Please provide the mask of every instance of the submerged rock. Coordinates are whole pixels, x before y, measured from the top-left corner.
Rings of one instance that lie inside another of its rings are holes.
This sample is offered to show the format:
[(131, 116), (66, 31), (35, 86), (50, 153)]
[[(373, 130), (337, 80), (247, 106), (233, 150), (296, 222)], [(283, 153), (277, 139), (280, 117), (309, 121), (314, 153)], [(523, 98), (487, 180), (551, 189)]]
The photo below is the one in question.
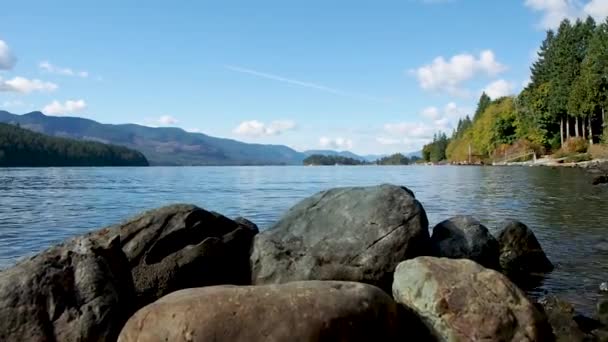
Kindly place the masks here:
[(251, 259), (253, 284), (281, 283), (298, 280), (346, 280), (363, 282), (389, 289), (395, 267), (402, 260), (429, 253), (428, 223), (426, 213), (411, 191), (406, 188), (392, 185), (340, 188), (324, 191), (302, 201), (289, 210), (272, 228), (259, 234), (255, 239)]
[(595, 176), (592, 181), (592, 184), (595, 185), (603, 184), (608, 183), (608, 175), (598, 175), (600, 176)]
[(106, 236), (120, 235), (122, 247), (131, 269), (139, 307), (149, 303), (173, 291), (186, 288), (222, 284), (248, 284), (250, 280), (249, 255), (252, 241), (258, 230), (255, 224), (243, 219), (238, 222), (229, 219), (221, 215), (192, 205), (179, 204), (164, 207), (146, 212), (125, 222), (94, 233), (95, 237), (102, 239)]
[(588, 341), (591, 337), (591, 336), (583, 332), (574, 318), (575, 315), (574, 308), (571, 304), (564, 301), (554, 296), (546, 296), (538, 300), (540, 306), (546, 315), (551, 326), (556, 342), (577, 342)]
[(218, 286), (181, 290), (168, 295), (138, 311), (126, 324), (119, 337), (119, 342), (204, 341), (233, 342), (292, 341), (398, 341), (400, 327), (408, 332), (408, 336), (414, 337), (420, 327), (398, 319), (398, 308), (392, 299), (379, 288), (361, 283), (326, 281), (307, 281), (275, 285), (253, 286)]
[(516, 220), (508, 220), (503, 223), (498, 236), (498, 240), (500, 248), (500, 266), (507, 274), (517, 276), (533, 273), (540, 273), (552, 271), (554, 267), (545, 254), (540, 244), (532, 231), (524, 224)]
[(120, 330), (134, 308), (133, 301), (134, 291), (127, 259), (122, 251), (117, 236), (107, 238), (107, 243), (103, 243), (84, 237), (76, 238), (51, 248), (0, 273), (0, 341), (115, 341)]
[(499, 249), (497, 240), (491, 235), (488, 229), (472, 216), (456, 216), (441, 222), (434, 227), (431, 239), (435, 256), (457, 259), (463, 258), (472, 260), (486, 267), (496, 269), (498, 268), (499, 260)]
[(393, 296), (395, 300), (416, 312), (430, 329), (438, 341), (550, 341), (553, 337), (546, 319), (526, 297), (527, 296), (503, 275), (493, 270), (486, 269), (471, 260), (463, 259), (457, 260), (445, 258), (421, 257), (399, 263), (395, 272), (393, 287)]

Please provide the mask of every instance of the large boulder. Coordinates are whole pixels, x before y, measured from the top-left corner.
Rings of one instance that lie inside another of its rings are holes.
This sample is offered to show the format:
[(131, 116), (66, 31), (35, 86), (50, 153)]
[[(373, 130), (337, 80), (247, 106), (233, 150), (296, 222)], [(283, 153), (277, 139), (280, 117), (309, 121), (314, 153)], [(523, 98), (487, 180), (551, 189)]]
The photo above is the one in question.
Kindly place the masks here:
[(547, 317), (552, 329), (556, 342), (581, 342), (590, 340), (591, 336), (582, 331), (577, 323), (574, 319), (575, 315), (574, 307), (570, 304), (552, 295), (542, 297), (537, 301)]
[(104, 243), (82, 237), (70, 240), (61, 245), (51, 248), (0, 273), (0, 341), (115, 341), (120, 330), (134, 309), (133, 302), (134, 291), (127, 260), (121, 249), (119, 239), (115, 236)]
[(516, 220), (508, 220), (503, 223), (498, 236), (498, 240), (500, 249), (500, 255), (499, 259), (501, 268), (508, 274), (515, 276), (525, 275), (531, 273), (540, 273), (552, 271), (553, 266), (545, 254), (540, 244), (532, 231), (524, 224)]
[(164, 207), (146, 212), (125, 222), (93, 233), (94, 238), (102, 239), (108, 236), (120, 235), (122, 247), (130, 265), (139, 308), (173, 291), (186, 288), (223, 284), (248, 284), (250, 280), (249, 254), (254, 235), (258, 233), (257, 227), (249, 221), (242, 219), (237, 222), (216, 213), (207, 211), (193, 205), (179, 204)]
[(253, 284), (281, 283), (299, 280), (343, 280), (358, 281), (376, 285), (384, 289), (389, 289), (395, 267), (402, 260), (428, 254), (429, 250), (428, 223), (426, 213), (411, 191), (404, 187), (384, 184), (379, 186), (340, 188), (324, 191), (302, 201), (289, 210), (272, 228), (259, 234), (255, 239), (251, 259)]
[(546, 319), (526, 297), (527, 296), (503, 275), (493, 270), (487, 269), (470, 260), (427, 257), (422, 257), (400, 263), (395, 271), (393, 287), (393, 296), (397, 302), (413, 310), (419, 315), (439, 341), (549, 341), (553, 337)]
[(327, 281), (307, 281), (275, 285), (251, 286), (217, 286), (183, 290), (172, 293), (143, 308), (130, 318), (120, 334), (119, 342), (204, 341), (231, 342), (296, 341), (397, 341), (399, 328), (407, 329), (408, 333), (415, 334), (417, 326), (398, 319), (398, 309), (396, 303), (384, 292), (376, 287), (360, 283)]
[(474, 261), (486, 267), (496, 269), (498, 268), (499, 260), (499, 246), (497, 241), (490, 233), (488, 229), (472, 216), (455, 216), (436, 225), (433, 229), (431, 240), (435, 256), (457, 259), (466, 258)]

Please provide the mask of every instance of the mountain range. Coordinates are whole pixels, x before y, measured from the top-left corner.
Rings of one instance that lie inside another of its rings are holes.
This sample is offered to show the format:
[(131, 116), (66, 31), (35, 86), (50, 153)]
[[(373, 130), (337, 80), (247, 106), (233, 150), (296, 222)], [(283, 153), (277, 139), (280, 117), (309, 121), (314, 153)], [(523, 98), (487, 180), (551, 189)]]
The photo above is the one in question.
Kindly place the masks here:
[(213, 137), (200, 133), (187, 132), (181, 128), (169, 127), (150, 127), (134, 124), (104, 124), (85, 118), (61, 116), (48, 116), (38, 111), (19, 115), (0, 110), (0, 122), (18, 124), (22, 127), (38, 132), (53, 136), (95, 141), (111, 144), (124, 146), (138, 150), (144, 154), (151, 165), (301, 165), (303, 160), (308, 156), (313, 154), (338, 155), (357, 159), (371, 161), (379, 158), (370, 159), (370, 156), (360, 156), (348, 151), (314, 150), (300, 152), (283, 145), (253, 144), (229, 139)]

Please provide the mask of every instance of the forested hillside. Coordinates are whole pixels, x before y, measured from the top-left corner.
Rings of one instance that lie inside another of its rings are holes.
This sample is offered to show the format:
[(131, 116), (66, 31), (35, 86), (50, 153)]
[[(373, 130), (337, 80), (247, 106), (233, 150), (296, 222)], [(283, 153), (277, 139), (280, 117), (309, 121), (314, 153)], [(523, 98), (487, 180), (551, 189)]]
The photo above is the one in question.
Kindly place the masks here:
[(444, 133), (437, 134), (432, 142), (424, 147), (423, 156), (426, 161), (438, 161), (444, 159), (458, 162), (494, 159), (508, 151), (535, 151), (539, 153), (552, 152), (586, 151), (588, 145), (608, 142), (608, 133), (606, 113), (608, 106), (608, 20), (598, 25), (591, 17), (584, 21), (578, 20), (573, 23), (566, 19), (562, 22), (557, 31), (548, 31), (538, 53), (538, 60), (532, 65), (530, 82), (518, 96), (491, 100), (484, 92), (481, 97), (472, 120), (468, 117), (461, 120), (449, 139)]
[(0, 167), (16, 166), (27, 167), (50, 166), (147, 166), (149, 161), (139, 152), (125, 147), (109, 145), (97, 142), (83, 141), (48, 136), (27, 130), (14, 125), (0, 123)]

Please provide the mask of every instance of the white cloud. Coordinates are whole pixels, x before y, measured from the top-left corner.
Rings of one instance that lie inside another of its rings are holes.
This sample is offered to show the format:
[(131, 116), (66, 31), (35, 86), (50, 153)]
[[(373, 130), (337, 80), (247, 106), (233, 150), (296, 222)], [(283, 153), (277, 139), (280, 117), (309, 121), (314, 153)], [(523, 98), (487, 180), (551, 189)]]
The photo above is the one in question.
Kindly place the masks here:
[(608, 16), (608, 1), (604, 0), (592, 0), (584, 6), (583, 10), (586, 14), (590, 15), (595, 18), (598, 19), (604, 18)]
[(81, 99), (79, 100), (68, 100), (63, 103), (56, 100), (45, 106), (42, 111), (49, 115), (60, 115), (74, 113), (83, 111), (87, 106), (86, 102)]
[(608, 14), (608, 1), (604, 0), (578, 1), (580, 0), (525, 0), (524, 4), (531, 9), (541, 13), (542, 17), (538, 26), (543, 29), (554, 29), (558, 27), (561, 21), (565, 18), (573, 20), (577, 18), (583, 18), (587, 16), (591, 16), (598, 20), (603, 20)]
[(469, 108), (458, 106), (455, 102), (450, 102), (441, 108), (433, 106), (425, 108), (420, 112), (420, 116), (426, 119), (425, 121), (411, 122), (398, 122), (385, 124), (383, 128), (383, 135), (375, 138), (376, 142), (382, 145), (398, 145), (398, 148), (405, 151), (418, 149), (433, 138), (436, 133), (442, 132), (449, 134), (455, 127), (456, 122), (470, 112)]
[(8, 70), (12, 69), (15, 65), (17, 60), (16, 59), (16, 58), (12, 53), (5, 41), (1, 40), (0, 41), (0, 70)]
[(495, 54), (490, 50), (483, 50), (478, 57), (470, 54), (461, 54), (453, 56), (448, 60), (441, 56), (435, 58), (432, 63), (423, 66), (412, 71), (417, 77), (419, 84), (422, 89), (434, 91), (445, 91), (453, 95), (461, 96), (468, 94), (467, 90), (461, 88), (462, 83), (472, 79), (480, 75), (495, 76), (506, 70), (505, 66), (496, 60)]
[(156, 122), (161, 125), (173, 125), (179, 122), (177, 119), (169, 115), (163, 115), (157, 119)]
[(334, 138), (322, 137), (319, 140), (319, 144), (322, 148), (337, 149), (350, 149), (354, 146), (353, 140), (341, 137)]
[(89, 73), (86, 71), (76, 71), (70, 68), (56, 66), (47, 61), (39, 62), (39, 68), (44, 71), (49, 73), (61, 75), (66, 76), (75, 76), (85, 78), (89, 76)]
[(491, 83), (485, 87), (483, 91), (485, 91), (490, 98), (495, 99), (505, 96), (512, 95), (514, 91), (514, 84), (503, 79), (499, 79)]
[(431, 138), (433, 134), (437, 132), (437, 127), (427, 124), (420, 122), (401, 122), (397, 123), (389, 123), (384, 125), (384, 131), (392, 135), (406, 136), (412, 138), (421, 138), (426, 139)]
[(436, 107), (432, 106), (424, 109), (423, 110), (421, 114), (425, 117), (432, 120), (436, 119), (440, 116), (439, 109)]
[(376, 140), (379, 144), (384, 145), (398, 145), (403, 143), (403, 141), (402, 139), (392, 138), (381, 137), (377, 137)]
[(287, 131), (292, 130), (296, 128), (295, 122), (288, 120), (282, 120), (274, 121), (268, 124), (262, 122), (257, 120), (242, 121), (233, 131), (236, 134), (241, 135), (258, 137), (265, 136), (274, 136), (279, 135)]
[(2, 80), (0, 77), (0, 91), (10, 92), (29, 93), (35, 91), (54, 91), (59, 87), (55, 84), (50, 82), (46, 82), (36, 79), (30, 80), (23, 77), (17, 76), (12, 79), (8, 80)]

